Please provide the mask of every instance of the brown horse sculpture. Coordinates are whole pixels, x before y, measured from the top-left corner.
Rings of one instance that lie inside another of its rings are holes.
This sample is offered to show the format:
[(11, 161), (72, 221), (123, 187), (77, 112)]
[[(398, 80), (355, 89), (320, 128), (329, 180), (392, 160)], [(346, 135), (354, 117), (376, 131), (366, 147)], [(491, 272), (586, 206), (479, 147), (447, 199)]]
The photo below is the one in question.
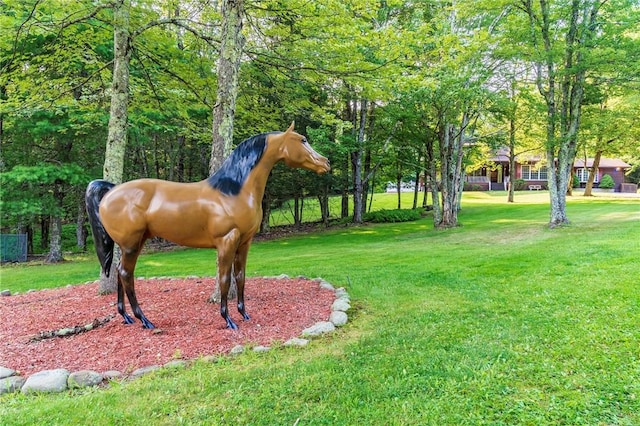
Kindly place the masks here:
[(221, 294), (220, 312), (228, 328), (238, 329), (228, 313), (227, 298), (233, 270), (237, 286), (237, 307), (243, 318), (249, 320), (244, 303), (245, 269), (249, 247), (262, 219), (262, 201), (268, 176), (274, 165), (282, 159), (289, 167), (302, 168), (321, 174), (330, 171), (329, 160), (312, 149), (304, 136), (293, 131), (293, 122), (287, 131), (256, 135), (242, 142), (231, 154), (218, 171), (204, 181), (193, 183), (179, 183), (154, 179), (139, 179), (117, 185), (101, 180), (91, 181), (86, 192), (86, 204), (98, 256), (104, 273), (108, 276), (113, 258), (114, 242), (119, 245), (122, 254), (117, 270), (117, 309), (127, 325), (135, 321), (125, 311), (124, 296), (125, 292), (134, 314), (142, 323), (144, 328), (155, 328), (144, 315), (136, 299), (133, 271), (146, 239), (157, 236), (184, 246), (217, 249), (218, 263), (217, 277)]

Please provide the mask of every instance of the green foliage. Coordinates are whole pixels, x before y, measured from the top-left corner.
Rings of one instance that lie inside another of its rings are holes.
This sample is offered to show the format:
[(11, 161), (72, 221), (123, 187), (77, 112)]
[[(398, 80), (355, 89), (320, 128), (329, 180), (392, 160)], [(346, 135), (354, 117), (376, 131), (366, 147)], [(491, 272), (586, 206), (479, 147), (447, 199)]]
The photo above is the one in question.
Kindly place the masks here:
[(514, 187), (514, 190), (519, 191), (525, 190), (527, 186), (526, 181), (522, 179), (515, 179), (513, 183)]
[(363, 215), (363, 219), (365, 222), (380, 223), (390, 223), (414, 221), (422, 218), (421, 210), (407, 209), (400, 209), (390, 210), (384, 209), (375, 211), (368, 212)]
[(579, 188), (580, 186), (580, 181), (577, 175), (573, 174), (572, 179), (572, 187), (575, 188)]
[(604, 174), (606, 175), (603, 175), (598, 186), (600, 188), (606, 189), (610, 189), (614, 188), (615, 184), (615, 183), (614, 179), (608, 174)]
[(26, 225), (38, 216), (61, 215), (65, 195), (72, 192), (68, 190), (75, 186), (84, 185), (89, 179), (84, 169), (76, 164), (53, 164), (46, 163), (35, 166), (16, 166), (7, 172), (0, 173), (0, 208), (3, 226), (12, 226), (17, 224)]

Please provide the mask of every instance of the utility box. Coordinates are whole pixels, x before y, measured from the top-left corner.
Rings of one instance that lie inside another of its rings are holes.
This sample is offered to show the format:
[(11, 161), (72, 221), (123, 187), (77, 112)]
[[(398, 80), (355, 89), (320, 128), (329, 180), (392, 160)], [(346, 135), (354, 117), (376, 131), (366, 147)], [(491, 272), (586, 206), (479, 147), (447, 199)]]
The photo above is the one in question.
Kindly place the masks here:
[(27, 262), (27, 234), (0, 234), (0, 260), (3, 262)]
[(637, 193), (638, 185), (633, 183), (621, 183), (620, 190), (620, 192), (625, 193)]

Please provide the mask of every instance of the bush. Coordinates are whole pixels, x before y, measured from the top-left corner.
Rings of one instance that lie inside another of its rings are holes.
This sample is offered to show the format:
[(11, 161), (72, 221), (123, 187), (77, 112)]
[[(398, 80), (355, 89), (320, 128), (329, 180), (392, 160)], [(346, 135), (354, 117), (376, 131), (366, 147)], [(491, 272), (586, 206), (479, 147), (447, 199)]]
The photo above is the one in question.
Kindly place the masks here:
[(615, 187), (615, 182), (612, 177), (608, 174), (604, 174), (606, 175), (603, 175), (601, 180), (599, 184), (599, 188), (607, 189), (611, 189)]
[(579, 188), (580, 186), (580, 181), (577, 175), (575, 174), (573, 174), (573, 178), (572, 187), (575, 188)]
[(526, 184), (525, 180), (521, 179), (516, 179), (513, 183), (515, 192), (516, 191), (521, 191), (526, 189)]
[(420, 210), (406, 209), (385, 210), (381, 210), (365, 213), (363, 217), (364, 222), (385, 223), (390, 223), (411, 221), (420, 219), (422, 216)]

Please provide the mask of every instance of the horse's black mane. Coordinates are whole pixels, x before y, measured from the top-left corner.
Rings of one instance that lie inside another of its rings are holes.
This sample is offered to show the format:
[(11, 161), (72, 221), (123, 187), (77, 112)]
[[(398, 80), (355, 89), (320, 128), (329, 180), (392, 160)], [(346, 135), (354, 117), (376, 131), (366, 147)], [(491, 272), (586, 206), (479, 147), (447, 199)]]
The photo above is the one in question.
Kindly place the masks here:
[(224, 162), (218, 171), (217, 171), (207, 179), (208, 183), (214, 188), (219, 190), (226, 195), (237, 195), (240, 191), (246, 179), (251, 171), (260, 160), (265, 150), (267, 136), (271, 133), (265, 133), (253, 136), (240, 143), (236, 148)]

